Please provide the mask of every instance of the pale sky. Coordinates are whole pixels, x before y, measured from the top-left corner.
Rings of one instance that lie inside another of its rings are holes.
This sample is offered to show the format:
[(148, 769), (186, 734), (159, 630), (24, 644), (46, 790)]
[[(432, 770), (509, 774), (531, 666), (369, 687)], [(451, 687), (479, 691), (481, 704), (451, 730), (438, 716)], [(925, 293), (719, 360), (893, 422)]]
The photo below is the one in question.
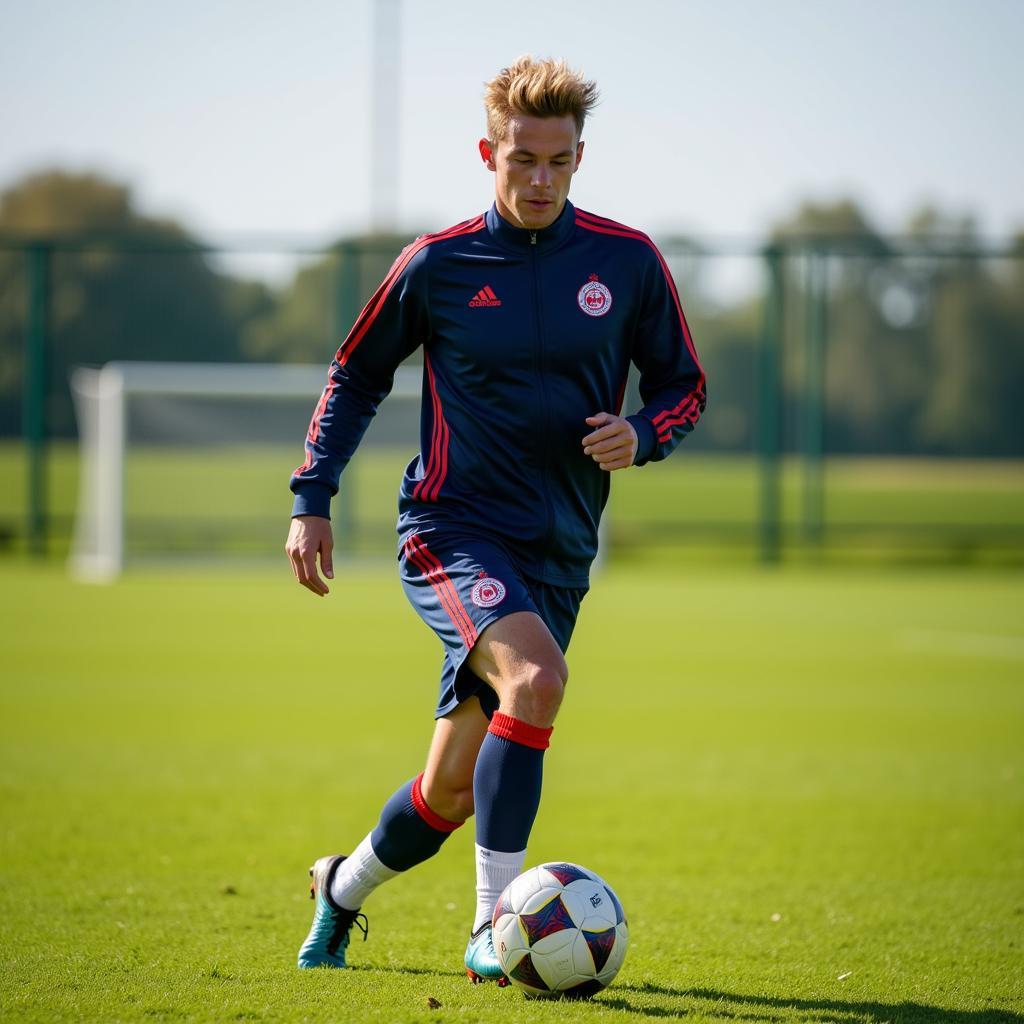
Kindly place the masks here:
[[(706, 236), (757, 238), (802, 197), (855, 196), (884, 229), (897, 230), (913, 207), (929, 200), (955, 212), (975, 214), (982, 232), (998, 237), (1024, 227), (1024, 58), (1024, 0), (638, 0), (526, 3), (455, 0), (402, 0), (400, 116), (392, 131), (399, 170), (398, 226), (436, 231), (489, 206), (494, 188), (475, 151), (483, 126), (481, 83), (518, 55), (563, 56), (598, 82), (604, 99), (585, 129), (586, 155), (571, 192), (578, 205), (658, 234), (680, 229)], [(267, 233), (321, 242), (370, 225), (370, 0), (0, 0), (0, 190), (30, 170), (51, 166), (101, 170), (133, 186), (144, 212), (178, 217), (201, 236), (219, 238)]]

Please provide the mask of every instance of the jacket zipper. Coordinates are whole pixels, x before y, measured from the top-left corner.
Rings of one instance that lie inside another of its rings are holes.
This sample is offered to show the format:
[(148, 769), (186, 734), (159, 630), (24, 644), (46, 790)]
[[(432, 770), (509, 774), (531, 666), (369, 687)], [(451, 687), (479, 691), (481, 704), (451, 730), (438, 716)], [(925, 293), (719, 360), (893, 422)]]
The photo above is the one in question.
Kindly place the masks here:
[(545, 541), (541, 566), (541, 574), (546, 567), (547, 555), (554, 529), (554, 513), (548, 485), (550, 454), (548, 440), (551, 431), (548, 399), (545, 385), (543, 333), (540, 298), (537, 246), (537, 233), (530, 231), (530, 248), (533, 277), (536, 332), (536, 348), (538, 380), (541, 403), (543, 434), (541, 438), (541, 477), (543, 498), (546, 515)]

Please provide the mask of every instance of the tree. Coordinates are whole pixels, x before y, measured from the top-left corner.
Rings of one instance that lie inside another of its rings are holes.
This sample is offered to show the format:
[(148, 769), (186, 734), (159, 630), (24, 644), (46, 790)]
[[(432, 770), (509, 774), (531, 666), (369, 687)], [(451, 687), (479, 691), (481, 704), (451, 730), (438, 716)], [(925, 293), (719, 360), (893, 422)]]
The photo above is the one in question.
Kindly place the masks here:
[(334, 352), (351, 327), (359, 311), (385, 277), (391, 265), (404, 246), (411, 242), (411, 235), (374, 234), (349, 237), (338, 241), (330, 253), (299, 270), (289, 286), (278, 294), (275, 303), (262, 315), (253, 319), (244, 329), (240, 349), (246, 358), (262, 361), (320, 364)]
[(10, 244), (54, 243), (51, 270), (48, 424), (52, 433), (65, 434), (74, 430), (67, 384), (70, 369), (77, 364), (99, 365), (112, 359), (231, 360), (238, 358), (240, 332), (251, 318), (270, 309), (271, 293), (261, 285), (239, 283), (214, 271), (190, 234), (174, 221), (144, 217), (135, 210), (129, 188), (98, 175), (51, 170), (27, 176), (0, 195), (0, 235), (10, 243), (0, 257), (0, 309), (7, 311), (0, 322), (0, 432), (10, 434), (18, 430), (27, 287), (24, 253)]
[(1024, 455), (1024, 410), (1019, 399), (1024, 382), (1024, 235), (1018, 235), (1006, 260), (948, 258), (943, 260), (934, 281), (933, 356), (935, 382), (920, 412), (917, 426), (922, 444), (933, 450), (959, 454)]
[(828, 253), (827, 306), (828, 336), (825, 390), (828, 447), (831, 451), (983, 455), (1019, 453), (1024, 449), (1019, 403), (1014, 396), (1024, 379), (1024, 313), (1020, 301), (1021, 261), (1004, 261), (1001, 267), (976, 255), (979, 244), (972, 217), (925, 207), (913, 212), (900, 239), (884, 239), (850, 199), (828, 205), (804, 204), (793, 216), (774, 228), (773, 238), (786, 244), (787, 360), (785, 376), (789, 408), (796, 409), (805, 394), (800, 364), (806, 313), (805, 255), (816, 246)]

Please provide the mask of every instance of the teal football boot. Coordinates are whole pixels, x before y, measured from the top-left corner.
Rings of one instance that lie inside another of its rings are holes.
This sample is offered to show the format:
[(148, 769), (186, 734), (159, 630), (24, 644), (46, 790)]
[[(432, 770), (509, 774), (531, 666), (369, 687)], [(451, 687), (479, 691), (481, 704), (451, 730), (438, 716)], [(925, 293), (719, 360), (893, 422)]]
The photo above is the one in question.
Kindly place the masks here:
[(494, 950), (492, 934), (492, 925), (488, 922), (471, 934), (465, 954), (466, 973), (474, 984), (490, 981), (496, 981), (499, 987), (506, 987), (510, 982), (503, 970)]
[(340, 854), (319, 858), (310, 869), (309, 873), (313, 880), (310, 886), (310, 897), (315, 900), (315, 912), (311, 929), (298, 954), (298, 967), (303, 969), (323, 966), (337, 968), (346, 968), (346, 953), (349, 943), (352, 926), (356, 925), (363, 932), (364, 942), (368, 935), (368, 923), (364, 914), (338, 907), (330, 897), (330, 885), (338, 867), (346, 858)]

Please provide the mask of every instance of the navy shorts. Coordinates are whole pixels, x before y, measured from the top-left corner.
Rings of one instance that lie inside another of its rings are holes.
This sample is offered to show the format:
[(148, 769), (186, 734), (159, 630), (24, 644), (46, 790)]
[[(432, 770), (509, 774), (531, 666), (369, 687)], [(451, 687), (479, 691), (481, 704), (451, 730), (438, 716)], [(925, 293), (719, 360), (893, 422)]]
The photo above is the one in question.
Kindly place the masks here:
[(445, 651), (435, 718), (443, 717), (464, 701), (475, 696), (489, 718), (498, 707), (498, 697), (490, 685), (477, 677), (464, 663), (484, 628), (506, 615), (524, 611), (535, 612), (547, 626), (563, 654), (567, 649), (586, 588), (569, 588), (545, 584), (522, 575), (501, 545), (481, 539), (456, 539), (452, 534), (433, 531), (409, 534), (400, 546), (399, 561), (402, 586), (413, 608), (442, 641)]

